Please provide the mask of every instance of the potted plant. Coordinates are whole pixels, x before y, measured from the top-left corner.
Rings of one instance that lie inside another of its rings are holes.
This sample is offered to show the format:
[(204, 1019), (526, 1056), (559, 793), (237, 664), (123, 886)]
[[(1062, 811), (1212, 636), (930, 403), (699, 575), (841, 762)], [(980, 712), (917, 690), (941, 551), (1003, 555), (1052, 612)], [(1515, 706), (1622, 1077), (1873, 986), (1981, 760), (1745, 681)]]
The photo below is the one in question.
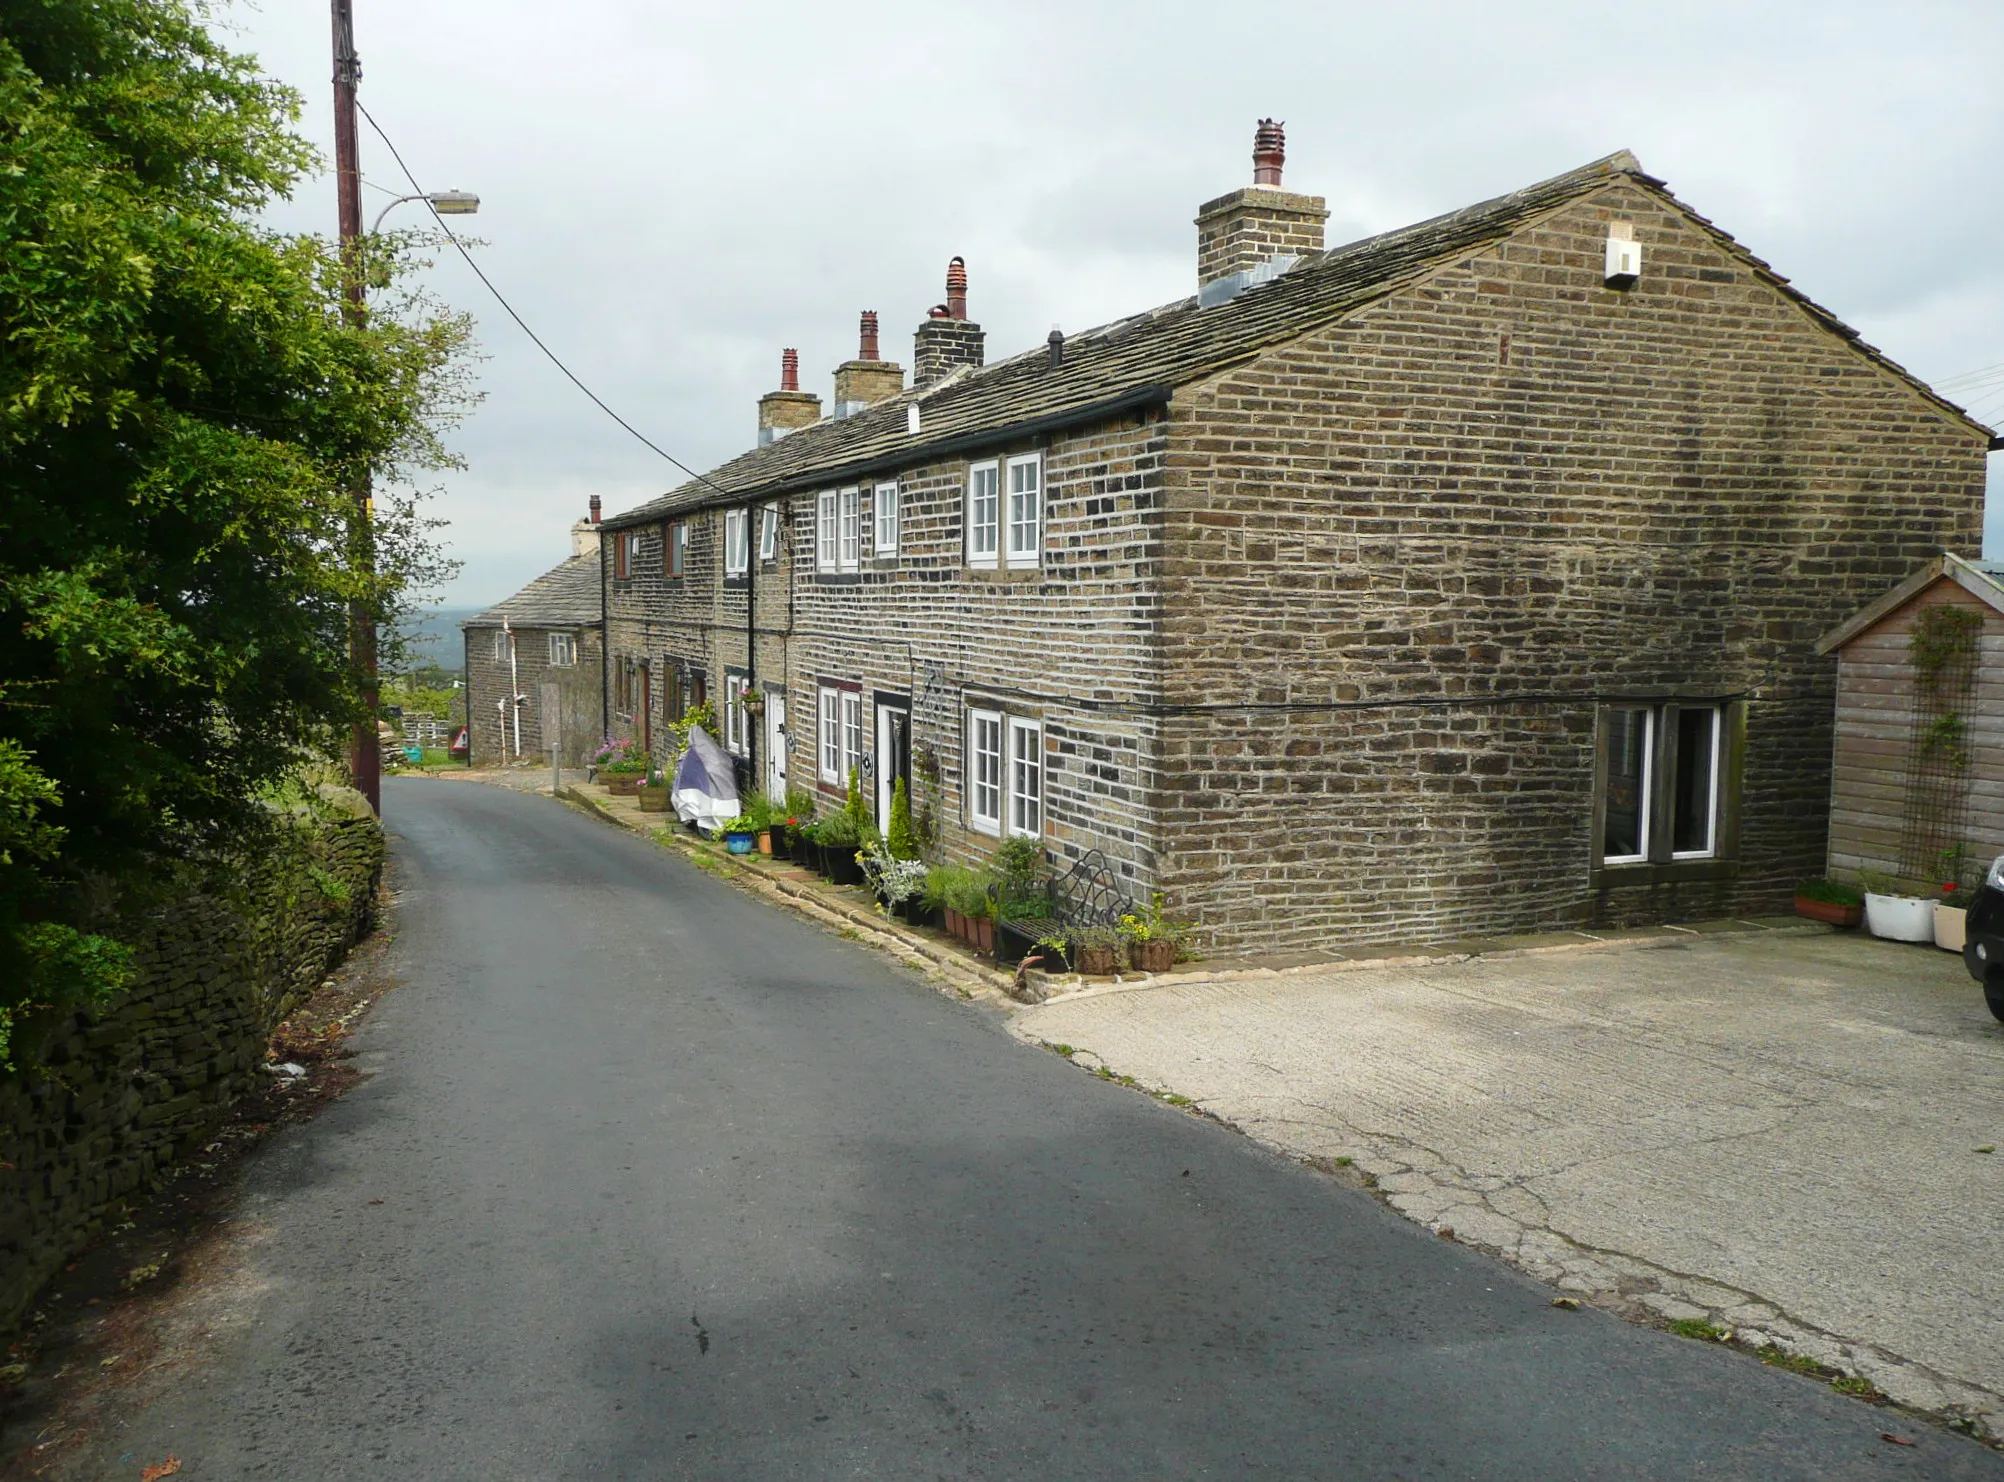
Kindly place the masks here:
[[(804, 838), (802, 832), (813, 824), (816, 813), (815, 801), (812, 795), (799, 786), (789, 786), (784, 797), (784, 834), (789, 857), (796, 863), (818, 869), (817, 861), (811, 858), (816, 843), (811, 836)], [(780, 842), (779, 834), (775, 831), (774, 840), (776, 849)]]
[(830, 815), (814, 827), (819, 850), (818, 869), (834, 884), (861, 884), (866, 879), (856, 855), (863, 841), (860, 831), (852, 814), (846, 808)]
[(1127, 949), (1129, 960), (1136, 970), (1153, 973), (1166, 972), (1173, 966), (1188, 931), (1187, 924), (1172, 921), (1163, 913), (1163, 895), (1158, 891), (1144, 908), (1121, 916), (1117, 930)]
[(595, 775), (603, 781), (612, 796), (636, 796), (646, 782), (654, 765), (648, 751), (627, 740), (608, 739), (594, 756)]
[(1960, 886), (1967, 849), (1959, 842), (1939, 854), (1937, 861), (1937, 878), (1943, 882), (1940, 895), (1933, 901), (1933, 929), (1936, 946), (1959, 953), (1966, 947), (1966, 912), (1974, 899), (1974, 893)]
[(744, 831), (752, 837), (757, 852), (769, 856), (773, 853), (771, 830), (772, 806), (761, 792), (753, 791), (741, 797), (739, 817), (731, 822), (733, 828)]
[(893, 855), (884, 840), (872, 841), (858, 852), (865, 876), (886, 913), (910, 921), (912, 904), (917, 901), (924, 886), (927, 870), (921, 861), (899, 859)]
[(644, 780), (635, 793), (638, 800), (640, 811), (652, 813), (667, 813), (671, 808), (672, 787), (664, 777), (650, 780)]
[(1799, 916), (1840, 927), (1857, 927), (1863, 919), (1864, 897), (1856, 888), (1824, 878), (1805, 880), (1796, 889), (1793, 907)]
[(1071, 934), (1071, 963), (1078, 972), (1086, 976), (1112, 976), (1119, 966), (1120, 937), (1116, 928), (1108, 926), (1092, 926), (1074, 930)]
[(1027, 956), (1040, 959), (1036, 964), (1038, 970), (1048, 973), (1067, 973), (1074, 970), (1071, 935), (1061, 930), (1048, 930), (1035, 939)]
[(1920, 943), (1932, 943), (1934, 939), (1933, 899), (1929, 896), (1901, 892), (1899, 881), (1881, 871), (1863, 870), (1859, 873), (1865, 896), (1864, 922), (1871, 934), (1884, 939)]

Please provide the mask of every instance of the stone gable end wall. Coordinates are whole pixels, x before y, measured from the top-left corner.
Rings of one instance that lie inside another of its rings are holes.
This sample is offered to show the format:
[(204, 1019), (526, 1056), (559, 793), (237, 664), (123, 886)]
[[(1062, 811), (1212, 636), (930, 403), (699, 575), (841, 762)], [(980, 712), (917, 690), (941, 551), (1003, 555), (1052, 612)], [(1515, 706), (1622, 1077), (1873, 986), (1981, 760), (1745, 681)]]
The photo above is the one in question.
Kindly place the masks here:
[[(598, 747), (602, 728), (600, 634), (596, 622), (553, 630), (546, 627), (516, 627), (517, 676), (526, 701), (522, 708), (520, 759), (526, 764), (547, 766), (549, 757), (542, 716), (542, 686), (553, 682), (562, 687), (564, 766), (581, 767)], [(501, 630), (483, 627), (468, 630), (467, 655), (472, 717), (471, 732), (473, 762), (481, 766), (501, 765), (516, 760), (514, 734), (496, 703), (511, 694), (508, 660), (493, 657), (493, 635)], [(549, 634), (553, 631), (571, 632), (577, 647), (576, 663), (566, 668), (549, 664)]]
[[(1175, 397), (1166, 481), (1163, 675), (1171, 704), (1218, 707), (1164, 722), (1162, 883), (1215, 947), (1257, 950), (1775, 910), (1823, 861), (1835, 664), (1813, 655), (1813, 639), (1944, 548), (1967, 554), (1978, 543), (1986, 462), (1981, 437), (1831, 334), (1658, 194), (1620, 182), (1395, 296)], [(1740, 861), (1713, 881), (1599, 889), (1590, 871), (1597, 694), (1753, 694), (1746, 720)], [(1642, 280), (1625, 294), (1601, 286), (1608, 217), (1632, 218), (1645, 253)], [(1249, 706), (1378, 704), (1423, 703), (1305, 713)]]

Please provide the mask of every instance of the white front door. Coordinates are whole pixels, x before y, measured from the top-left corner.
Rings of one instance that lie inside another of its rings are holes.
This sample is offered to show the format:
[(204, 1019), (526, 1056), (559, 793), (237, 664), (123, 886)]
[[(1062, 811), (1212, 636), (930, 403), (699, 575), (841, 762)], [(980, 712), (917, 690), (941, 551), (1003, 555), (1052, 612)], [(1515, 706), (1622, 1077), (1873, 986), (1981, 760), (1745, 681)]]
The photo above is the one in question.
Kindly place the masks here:
[(765, 751), (767, 762), (766, 796), (777, 806), (782, 805), (787, 787), (787, 738), (785, 698), (779, 693), (767, 693), (765, 709), (766, 722)]
[(879, 704), (876, 714), (876, 819), (880, 832), (888, 829), (892, 802), (896, 784), (909, 771), (909, 713), (904, 707)]

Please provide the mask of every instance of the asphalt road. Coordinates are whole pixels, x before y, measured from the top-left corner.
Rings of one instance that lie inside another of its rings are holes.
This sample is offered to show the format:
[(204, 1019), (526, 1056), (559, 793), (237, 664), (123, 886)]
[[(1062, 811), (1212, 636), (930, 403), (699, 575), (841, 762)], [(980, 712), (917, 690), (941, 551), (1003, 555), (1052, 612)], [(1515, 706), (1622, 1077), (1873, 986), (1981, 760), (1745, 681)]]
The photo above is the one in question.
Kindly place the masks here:
[(856, 946), (717, 883), (666, 852), (538, 798), (481, 786), (392, 780), (385, 789), (402, 893), (398, 966), (403, 978), (360, 1035), (370, 1081), (261, 1157), (246, 1190), (248, 1320), (227, 1330), (209, 1361), (113, 1432), (71, 1475), (120, 1478), (172, 1451), (183, 1479), (815, 1479), (2004, 1477), (2004, 1456), (1723, 1350), (1550, 1305), (1551, 1292), (1215, 1125), (1086, 1075)]

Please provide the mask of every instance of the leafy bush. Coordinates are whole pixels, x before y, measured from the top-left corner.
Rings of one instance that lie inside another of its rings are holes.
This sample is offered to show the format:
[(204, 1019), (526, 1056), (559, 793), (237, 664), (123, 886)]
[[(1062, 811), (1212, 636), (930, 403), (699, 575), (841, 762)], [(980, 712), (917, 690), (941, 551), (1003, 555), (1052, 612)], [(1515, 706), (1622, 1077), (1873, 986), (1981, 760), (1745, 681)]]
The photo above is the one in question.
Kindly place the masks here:
[[(330, 755), (367, 713), (367, 695), (345, 645), (351, 602), (378, 624), (383, 671), (403, 668), (397, 618), (450, 568), (416, 502), (428, 471), (456, 464), (440, 435), (473, 400), (465, 372), (470, 321), (434, 311), (410, 283), (412, 233), (371, 235), (353, 257), (371, 288), (367, 317), (343, 313), (344, 257), (331, 239), (277, 232), (263, 212), (319, 167), (312, 144), (290, 130), (301, 99), (206, 28), (213, 7), (198, 0), (35, 0), (0, 7), (0, 418), (0, 909), (0, 1024), (30, 1005), (92, 1002), (118, 979), (116, 943), (82, 928), (96, 901), (147, 885), (169, 864), (256, 842), (270, 823), (262, 795), (307, 753)], [(374, 475), (369, 563), (353, 530), (357, 484)]]
[(889, 904), (900, 904), (920, 894), (926, 882), (927, 871), (922, 862), (896, 858), (881, 840), (861, 852), (860, 861), (866, 878), (877, 895)]
[(832, 814), (814, 826), (814, 838), (823, 845), (830, 847), (856, 847), (862, 842), (862, 836), (853, 816), (845, 809)]
[(906, 781), (900, 777), (895, 784), (885, 838), (886, 845), (891, 855), (900, 861), (914, 861), (920, 858), (920, 849), (913, 825)]
[(1863, 906), (1863, 895), (1859, 890), (1843, 883), (1823, 878), (1805, 880), (1797, 887), (1796, 894), (1806, 900), (1842, 906)]
[(785, 818), (791, 827), (811, 823), (818, 813), (818, 804), (814, 795), (805, 788), (795, 784), (788, 787), (784, 798)]

